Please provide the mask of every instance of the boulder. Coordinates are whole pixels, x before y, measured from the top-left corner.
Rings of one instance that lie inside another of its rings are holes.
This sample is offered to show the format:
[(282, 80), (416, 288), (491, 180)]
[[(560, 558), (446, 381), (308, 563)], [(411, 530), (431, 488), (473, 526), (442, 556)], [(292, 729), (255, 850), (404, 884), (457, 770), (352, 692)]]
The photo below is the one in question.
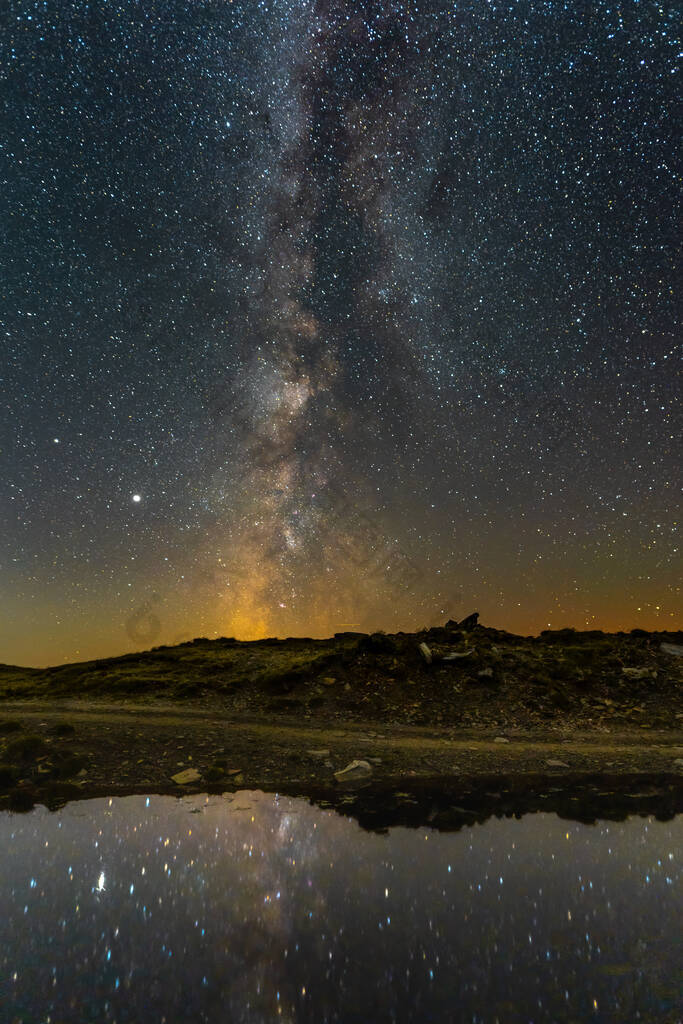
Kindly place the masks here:
[(419, 650), (424, 660), (427, 665), (431, 665), (433, 660), (432, 652), (429, 646), (425, 642), (419, 643)]
[(358, 645), (358, 652), (385, 653), (394, 653), (396, 650), (396, 644), (393, 638), (381, 632), (377, 632), (360, 638)]
[(462, 620), (458, 624), (458, 628), (463, 629), (472, 629), (478, 625), (479, 612), (474, 612)]

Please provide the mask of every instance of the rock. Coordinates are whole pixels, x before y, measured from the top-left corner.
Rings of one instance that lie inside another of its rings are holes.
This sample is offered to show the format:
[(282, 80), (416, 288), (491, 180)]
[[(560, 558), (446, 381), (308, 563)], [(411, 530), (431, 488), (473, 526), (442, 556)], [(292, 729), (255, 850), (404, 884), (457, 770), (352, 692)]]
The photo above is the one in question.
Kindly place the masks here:
[(199, 772), (194, 768), (188, 768), (172, 776), (171, 778), (173, 782), (179, 785), (187, 785), (199, 781), (201, 777)]
[(662, 642), (659, 649), (663, 652), (675, 657), (683, 657), (683, 646), (677, 644)]
[(474, 653), (474, 649), (468, 649), (464, 651), (450, 651), (443, 655), (442, 658), (443, 661), (451, 661), (463, 659), (468, 657)]
[(328, 687), (334, 686), (336, 682), (336, 679), (332, 677), (324, 677), (321, 681), (323, 686)]
[(429, 647), (425, 642), (419, 643), (419, 650), (423, 658), (427, 665), (431, 665), (433, 660), (431, 649)]
[(477, 677), (483, 679), (489, 679), (493, 678), (494, 673), (493, 668), (489, 666), (478, 671), (477, 673)]
[(569, 768), (570, 766), (566, 763), (560, 760), (556, 759), (547, 759), (546, 764), (551, 767)]
[(324, 748), (326, 749), (312, 749), (307, 751), (309, 756), (323, 758), (329, 757), (330, 753), (330, 749)]
[(494, 738), (494, 743), (501, 744), (506, 744), (510, 742), (508, 738), (500, 736), (498, 736)]
[(471, 629), (477, 626), (478, 622), (479, 614), (480, 613), (476, 612), (471, 614), (462, 620), (458, 624), (458, 628), (463, 629)]
[(674, 767), (681, 769), (683, 769), (683, 758), (676, 758), (673, 763)]
[(336, 780), (343, 783), (347, 782), (351, 782), (367, 778), (371, 775), (373, 770), (368, 761), (362, 760), (352, 760), (345, 768), (334, 773)]
[(653, 667), (645, 666), (643, 667), (626, 667), (622, 668), (622, 674), (628, 678), (636, 680), (650, 678), (657, 679), (657, 670)]
[(396, 650), (396, 643), (392, 638), (379, 631), (368, 636), (365, 636), (358, 642), (358, 652), (387, 653), (394, 653)]

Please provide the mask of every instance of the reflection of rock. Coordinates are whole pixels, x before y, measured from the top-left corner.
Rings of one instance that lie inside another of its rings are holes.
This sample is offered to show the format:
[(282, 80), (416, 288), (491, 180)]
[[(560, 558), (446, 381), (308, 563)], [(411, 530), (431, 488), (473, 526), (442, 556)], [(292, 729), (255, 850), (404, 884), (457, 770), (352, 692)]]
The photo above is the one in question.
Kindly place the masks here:
[(366, 760), (352, 760), (345, 768), (334, 773), (337, 781), (341, 783), (353, 782), (367, 778), (372, 774), (372, 767)]
[(683, 646), (677, 644), (662, 642), (659, 649), (663, 652), (675, 657), (683, 657)]
[(194, 768), (188, 768), (172, 776), (172, 781), (179, 785), (187, 785), (199, 781), (201, 777), (199, 772)]

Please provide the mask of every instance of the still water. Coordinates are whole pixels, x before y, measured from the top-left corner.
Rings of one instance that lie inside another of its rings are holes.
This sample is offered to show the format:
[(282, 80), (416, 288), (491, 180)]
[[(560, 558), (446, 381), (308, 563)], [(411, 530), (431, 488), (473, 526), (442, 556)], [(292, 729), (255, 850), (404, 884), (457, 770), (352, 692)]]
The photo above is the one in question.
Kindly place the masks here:
[(363, 1022), (499, 1022), (620, 1021), (680, 1021), (683, 904), (677, 854), (682, 848), (683, 817), (664, 824), (645, 817), (586, 826), (545, 814), (487, 822), (452, 834), (397, 828), (384, 835), (365, 833), (352, 819), (274, 794), (243, 792), (219, 797), (134, 797), (77, 802), (54, 814), (39, 807), (28, 815), (0, 814), (0, 1021), (38, 1024), (101, 1022)]

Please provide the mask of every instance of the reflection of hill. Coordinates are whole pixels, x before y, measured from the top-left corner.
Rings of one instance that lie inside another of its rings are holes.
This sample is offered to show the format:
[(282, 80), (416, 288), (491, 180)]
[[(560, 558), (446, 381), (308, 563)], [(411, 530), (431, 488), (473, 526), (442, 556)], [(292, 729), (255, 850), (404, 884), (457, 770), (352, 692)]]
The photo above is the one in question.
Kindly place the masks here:
[(370, 788), (349, 793), (328, 790), (310, 794), (311, 802), (353, 818), (366, 830), (383, 831), (398, 826), (413, 828), (426, 827), (442, 831), (455, 831), (492, 818), (517, 817), (537, 812), (554, 813), (564, 819), (592, 824), (599, 820), (621, 821), (633, 815), (651, 815), (664, 822), (683, 812), (683, 776), (673, 773), (589, 774), (568, 772), (561, 777), (538, 773), (506, 776), (500, 774), (467, 778), (409, 781), (398, 790), (395, 785), (374, 785)]

